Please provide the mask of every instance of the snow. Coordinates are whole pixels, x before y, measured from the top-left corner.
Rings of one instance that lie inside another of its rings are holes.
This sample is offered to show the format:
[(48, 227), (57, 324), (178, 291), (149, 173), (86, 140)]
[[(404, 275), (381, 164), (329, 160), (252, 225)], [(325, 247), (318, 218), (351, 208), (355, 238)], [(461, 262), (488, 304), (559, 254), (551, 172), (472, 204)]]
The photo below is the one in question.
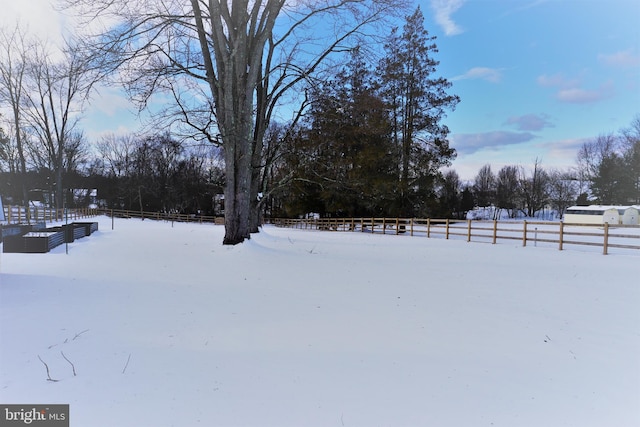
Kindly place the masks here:
[(519, 246), (519, 242), (496, 244), (412, 237), (281, 229), (269, 226), (245, 244), (232, 247), (222, 246), (223, 226), (117, 219), (112, 231), (110, 218), (98, 217), (100, 231), (70, 244), (68, 256), (63, 245), (46, 254), (0, 254), (0, 403), (69, 403), (72, 426), (112, 427), (217, 426), (520, 426), (640, 426), (640, 292), (638, 281), (640, 256), (634, 251), (605, 256), (598, 253)]

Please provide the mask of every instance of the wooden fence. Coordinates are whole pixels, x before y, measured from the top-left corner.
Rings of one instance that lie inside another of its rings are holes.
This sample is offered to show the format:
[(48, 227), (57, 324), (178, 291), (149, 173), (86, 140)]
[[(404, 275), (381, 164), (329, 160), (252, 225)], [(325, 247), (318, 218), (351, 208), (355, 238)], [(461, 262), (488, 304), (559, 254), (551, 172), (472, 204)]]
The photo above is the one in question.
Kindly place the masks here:
[(365, 232), (372, 233), (431, 237), (438, 237), (448, 239), (464, 239), (468, 242), (474, 241), (496, 243), (501, 240), (519, 241), (523, 245), (555, 246), (561, 251), (568, 245), (577, 245), (601, 247), (604, 255), (608, 254), (611, 248), (640, 250), (640, 226), (635, 225), (583, 224), (572, 224), (561, 222), (519, 221), (488, 221), (468, 220), (400, 218), (324, 218), (322, 219), (274, 219), (270, 221), (277, 226), (314, 230)]
[(52, 222), (63, 221), (67, 219), (71, 221), (98, 215), (97, 209), (87, 208), (70, 208), (65, 211), (65, 209), (60, 209), (41, 207), (31, 207), (28, 209), (22, 206), (5, 206), (4, 211), (5, 219), (8, 224), (26, 224), (42, 222)]
[(73, 209), (67, 209), (67, 218), (65, 218), (65, 210), (61, 209), (37, 207), (32, 207), (28, 210), (21, 206), (4, 206), (5, 216), (7, 224), (24, 224), (42, 222), (56, 222), (68, 220), (73, 221), (82, 218), (91, 217), (99, 215), (105, 215), (113, 217), (149, 219), (182, 222), (191, 222), (224, 224), (224, 219), (220, 217), (201, 215), (174, 213), (108, 209), (85, 208)]
[(181, 222), (192, 222), (205, 223), (224, 224), (224, 218), (220, 217), (195, 214), (186, 214), (166, 212), (152, 212), (112, 209), (101, 209), (99, 212), (108, 216), (118, 218), (134, 218), (158, 220)]

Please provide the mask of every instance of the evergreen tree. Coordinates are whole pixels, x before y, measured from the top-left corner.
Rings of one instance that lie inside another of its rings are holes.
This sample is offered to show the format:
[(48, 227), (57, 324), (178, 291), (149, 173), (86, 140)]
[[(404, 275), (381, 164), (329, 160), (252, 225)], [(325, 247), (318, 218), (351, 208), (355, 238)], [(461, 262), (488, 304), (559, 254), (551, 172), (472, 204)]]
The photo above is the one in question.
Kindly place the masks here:
[[(378, 97), (371, 83), (371, 73), (360, 49), (352, 49), (349, 63), (330, 83), (317, 88), (312, 95), (312, 106), (308, 115), (307, 126), (295, 143), (293, 161), (298, 169), (296, 175), (293, 193), (303, 197), (306, 202), (298, 201), (296, 214), (312, 212), (336, 216), (371, 215), (384, 213), (395, 185), (395, 173), (391, 155), (390, 127), (384, 102)], [(323, 202), (318, 207), (317, 200)]]
[(459, 176), (454, 170), (448, 170), (443, 176), (441, 181), (442, 181), (439, 193), (439, 201), (440, 207), (439, 211), (434, 213), (437, 217), (454, 218), (458, 218), (461, 208), (461, 201), (460, 188), (461, 186)]
[(439, 62), (434, 59), (432, 55), (438, 52), (434, 37), (429, 35), (424, 26), (424, 18), (419, 6), (412, 15), (407, 17), (401, 34), (396, 27), (390, 35), (386, 44), (386, 55), (379, 64), (378, 73), (383, 96), (389, 107), (399, 173), (399, 213), (404, 216), (414, 215), (420, 207), (420, 201), (425, 200), (432, 194), (439, 168), (448, 164), (455, 156), (455, 150), (450, 147), (447, 138), (449, 129), (441, 123), (447, 109), (454, 109), (459, 101), (459, 97), (446, 93), (452, 84), (444, 78), (434, 76)]
[(461, 217), (466, 218), (467, 212), (472, 211), (475, 206), (475, 199), (471, 187), (465, 186), (462, 192), (461, 197)]
[(592, 192), (600, 204), (626, 204), (632, 186), (631, 177), (626, 169), (624, 159), (616, 153), (612, 153), (602, 158), (598, 166), (597, 174), (592, 178), (591, 187)]

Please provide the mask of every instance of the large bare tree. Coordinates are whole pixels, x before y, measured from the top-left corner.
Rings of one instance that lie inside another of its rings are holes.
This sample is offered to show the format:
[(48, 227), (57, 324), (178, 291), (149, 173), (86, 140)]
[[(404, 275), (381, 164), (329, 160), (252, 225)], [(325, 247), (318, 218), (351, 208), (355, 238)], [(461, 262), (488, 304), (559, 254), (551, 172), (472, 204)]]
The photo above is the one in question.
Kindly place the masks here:
[[(119, 76), (142, 106), (147, 105), (152, 96), (160, 91), (171, 91), (174, 100), (184, 102), (179, 110), (189, 124), (196, 126), (212, 142), (223, 145), (225, 160), (225, 244), (237, 244), (250, 237), (250, 232), (257, 230), (259, 177), (263, 169), (263, 140), (274, 112), (288, 93), (301, 81), (311, 78), (332, 52), (348, 48), (349, 38), (366, 36), (372, 25), (395, 13), (402, 13), (406, 0), (251, 0), (167, 0), (160, 2), (145, 0), (66, 0), (67, 4), (87, 18), (113, 19), (114, 25), (91, 45), (105, 72), (119, 70)], [(184, 77), (208, 88), (208, 100), (190, 99), (177, 91), (175, 82)], [(201, 108), (184, 108), (195, 105), (210, 106), (211, 121)]]
[(58, 208), (63, 206), (63, 174), (66, 162), (70, 164), (69, 153), (76, 153), (82, 138), (77, 126), (84, 104), (98, 78), (89, 65), (88, 59), (74, 45), (68, 45), (62, 55), (44, 42), (35, 43), (29, 53), (28, 64), (23, 85), (24, 93), (20, 108), (23, 119), (28, 126), (31, 137), (31, 145), (53, 174), (52, 178), (55, 191), (55, 203)]
[(13, 30), (0, 29), (0, 104), (8, 107), (10, 111), (10, 122), (17, 155), (17, 172), (23, 176), (21, 183), (22, 201), (25, 207), (28, 203), (28, 191), (24, 177), (27, 170), (24, 137), (24, 124), (22, 119), (21, 108), (23, 99), (25, 75), (28, 64), (27, 56), (31, 47), (24, 31), (17, 25)]

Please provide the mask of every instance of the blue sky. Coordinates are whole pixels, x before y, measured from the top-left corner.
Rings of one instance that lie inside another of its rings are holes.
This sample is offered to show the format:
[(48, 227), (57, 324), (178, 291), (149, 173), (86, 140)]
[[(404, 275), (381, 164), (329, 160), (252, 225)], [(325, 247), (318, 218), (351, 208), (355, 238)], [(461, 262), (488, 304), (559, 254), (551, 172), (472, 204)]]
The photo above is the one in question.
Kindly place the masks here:
[[(425, 17), (425, 25), (430, 34), (437, 37), (439, 72), (454, 83), (451, 92), (460, 96), (462, 102), (445, 120), (451, 131), (451, 143), (459, 154), (452, 166), (464, 180), (471, 180), (483, 165), (489, 163), (496, 172), (504, 165), (532, 165), (537, 157), (545, 168), (567, 168), (575, 166), (576, 151), (584, 142), (628, 126), (640, 110), (640, 0), (416, 0)], [(119, 133), (137, 130), (140, 123), (132, 112), (133, 108), (116, 88), (104, 88), (94, 98), (83, 123), (86, 135), (93, 140), (106, 133)], [(31, 0), (23, 2), (1, 0), (4, 13), (0, 25), (14, 22), (17, 17), (29, 24), (31, 31), (54, 42), (59, 41), (64, 27), (71, 28), (70, 19), (53, 13), (49, 0)]]
[(452, 145), (459, 151), (453, 167), (463, 179), (472, 179), (482, 165), (490, 163), (495, 171), (507, 164), (532, 165), (537, 157), (544, 167), (570, 168), (574, 166), (578, 147), (601, 134), (615, 132), (630, 125), (635, 115), (640, 114), (640, 1), (629, 0), (420, 0), (419, 4), (425, 16), (425, 25), (439, 47), (440, 73), (453, 82), (452, 92), (461, 97), (461, 104), (445, 119), (452, 132)]

